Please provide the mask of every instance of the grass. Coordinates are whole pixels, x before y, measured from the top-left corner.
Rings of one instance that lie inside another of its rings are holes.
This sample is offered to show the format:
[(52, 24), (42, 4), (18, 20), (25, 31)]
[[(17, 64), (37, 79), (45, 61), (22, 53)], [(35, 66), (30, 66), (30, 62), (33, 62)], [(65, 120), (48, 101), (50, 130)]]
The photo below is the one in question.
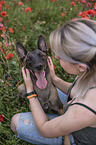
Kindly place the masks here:
[[(90, 9), (95, 11), (93, 5), (95, 3), (90, 0), (86, 1), (84, 5), (82, 2), (73, 0), (75, 1), (76, 6), (72, 5), (71, 0), (57, 0), (54, 2), (51, 0), (22, 0), (23, 5), (19, 5), (20, 0), (13, 0), (11, 1), (7, 0), (5, 4), (3, 5), (2, 6), (2, 10), (0, 10), (0, 13), (6, 11), (7, 15), (4, 17), (0, 14), (0, 18), (3, 20), (0, 19), (0, 114), (3, 114), (4, 121), (0, 123), (0, 145), (30, 145), (30, 143), (26, 143), (26, 142), (19, 139), (15, 139), (14, 134), (11, 130), (10, 127), (10, 122), (13, 115), (17, 113), (30, 111), (29, 110), (28, 105), (28, 101), (23, 100), (19, 98), (17, 90), (18, 85), (22, 83), (23, 81), (21, 70), (22, 65), (21, 67), (18, 57), (16, 53), (15, 47), (16, 41), (19, 41), (23, 43), (23, 44), (27, 49), (32, 51), (36, 48), (38, 36), (42, 35), (45, 37), (49, 51), (49, 55), (51, 56), (49, 41), (49, 35), (51, 31), (59, 27), (64, 23), (75, 18), (80, 18), (84, 16), (82, 16), (77, 15), (81, 12), (87, 11)], [(55, 71), (57, 75), (58, 76), (63, 79), (67, 81), (72, 82), (75, 76), (67, 74), (60, 66), (59, 62), (56, 60), (52, 58), (53, 62), (56, 67)], [(93, 16), (91, 13), (86, 16), (90, 19), (96, 20), (96, 14)], [(32, 8), (31, 9), (31, 13), (29, 10), (26, 14), (24, 9), (28, 7)], [(9, 32), (9, 28), (13, 28), (13, 33)], [(90, 7), (86, 6), (88, 2), (92, 5)], [(8, 59), (8, 54), (11, 54), (12, 57)]]

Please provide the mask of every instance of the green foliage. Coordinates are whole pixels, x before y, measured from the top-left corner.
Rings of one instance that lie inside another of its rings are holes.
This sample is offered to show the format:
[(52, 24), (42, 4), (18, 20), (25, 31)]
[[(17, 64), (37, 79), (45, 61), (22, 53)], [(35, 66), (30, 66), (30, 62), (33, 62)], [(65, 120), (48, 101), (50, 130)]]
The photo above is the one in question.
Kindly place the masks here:
[[(16, 42), (18, 41), (22, 42), (25, 47), (29, 50), (33, 50), (36, 49), (38, 37), (39, 35), (43, 35), (45, 38), (49, 49), (50, 51), (49, 40), (49, 36), (51, 32), (52, 31), (58, 27), (59, 27), (64, 23), (74, 18), (78, 18), (81, 16), (77, 16), (78, 13), (84, 11), (88, 10), (88, 6), (87, 8), (86, 5), (81, 3), (80, 1), (76, 1), (76, 6), (71, 5), (71, 0), (55, 0), (57, 1), (53, 2), (50, 0), (22, 0), (22, 1), (24, 5), (19, 5), (20, 0), (7, 0), (5, 4), (2, 7), (2, 11), (6, 11), (7, 12), (7, 16), (5, 17), (1, 16), (3, 20), (0, 22), (0, 114), (4, 114), (4, 121), (1, 123), (0, 121), (0, 145), (30, 145), (30, 143), (26, 143), (26, 142), (19, 139), (15, 139), (14, 134), (11, 130), (10, 127), (11, 119), (14, 114), (22, 112), (26, 112), (29, 111), (28, 104), (29, 106), (28, 101), (20, 99), (17, 92), (17, 88), (19, 84), (23, 83), (23, 80), (21, 71), (21, 67), (22, 67), (19, 61), (18, 57), (16, 53), (15, 46)], [(75, 76), (74, 75), (70, 75), (63, 70), (60, 65), (58, 60), (52, 58), (53, 62), (56, 67), (55, 71), (57, 76), (69, 82), (73, 81)], [(28, 8), (26, 7), (30, 7), (32, 11), (30, 12), (25, 13), (25, 8)], [(9, 59), (7, 59), (7, 55), (10, 53), (14, 56)], [(12, 34), (9, 30), (9, 28), (12, 28), (14, 32)], [(91, 17), (91, 15), (88, 17), (95, 20), (95, 16)], [(4, 24), (2, 28), (1, 24)], [(90, 2), (91, 4), (92, 6), (92, 2)], [(64, 16), (62, 14), (63, 12)], [(51, 56), (51, 51), (50, 54)]]

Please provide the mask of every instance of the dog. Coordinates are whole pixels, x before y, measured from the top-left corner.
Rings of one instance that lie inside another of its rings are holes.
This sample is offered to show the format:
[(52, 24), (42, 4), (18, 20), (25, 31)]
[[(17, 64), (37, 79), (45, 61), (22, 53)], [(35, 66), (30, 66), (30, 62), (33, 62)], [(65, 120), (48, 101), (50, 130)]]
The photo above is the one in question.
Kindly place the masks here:
[[(48, 51), (44, 37), (41, 34), (38, 39), (37, 45), (37, 49), (33, 51), (30, 51), (26, 50), (24, 46), (19, 42), (16, 43), (16, 50), (19, 57), (23, 66), (29, 70), (30, 74), (33, 84), (34, 89), (36, 93), (40, 103), (44, 111), (48, 113), (53, 113), (62, 114), (63, 112), (63, 106), (58, 96), (57, 90), (55, 86), (52, 83), (50, 73), (49, 67), (47, 62), (48, 52)], [(24, 84), (21, 84), (18, 88), (19, 95), (23, 97), (27, 96), (26, 95), (26, 90)]]

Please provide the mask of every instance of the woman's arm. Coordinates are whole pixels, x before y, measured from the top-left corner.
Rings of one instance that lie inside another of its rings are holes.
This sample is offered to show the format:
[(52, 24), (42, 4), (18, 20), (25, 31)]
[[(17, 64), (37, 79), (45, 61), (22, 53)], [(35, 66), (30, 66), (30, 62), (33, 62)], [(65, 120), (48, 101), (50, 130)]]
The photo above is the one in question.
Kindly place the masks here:
[(36, 125), (39, 131), (42, 136), (48, 138), (52, 138), (62, 136), (84, 128), (90, 126), (96, 122), (96, 118), (94, 114), (85, 108), (84, 108), (81, 106), (76, 105), (69, 107), (69, 108), (65, 114), (55, 118), (51, 120), (48, 120), (48, 119), (41, 106), (37, 98), (33, 98), (29, 100), (31, 108), (30, 108)]
[[(66, 113), (65, 114), (55, 118), (51, 120), (48, 120), (48, 119), (41, 106), (37, 98), (34, 97), (34, 98), (29, 99), (30, 104), (30, 108), (36, 125), (41, 135), (48, 138), (52, 138), (62, 136), (69, 133), (79, 130), (88, 126), (90, 126), (96, 122), (96, 118), (94, 114), (92, 112), (81, 106), (76, 105), (70, 106)], [(22, 71), (26, 87), (28, 94), (31, 91), (33, 91), (33, 85), (31, 80), (29, 71), (27, 70), (25, 75), (24, 67), (23, 69), (22, 67)]]
[(69, 83), (61, 79), (55, 75), (55, 73), (52, 61), (50, 57), (48, 57), (48, 63), (50, 70), (50, 72), (53, 84), (63, 92), (66, 94), (67, 94), (69, 88), (72, 83)]

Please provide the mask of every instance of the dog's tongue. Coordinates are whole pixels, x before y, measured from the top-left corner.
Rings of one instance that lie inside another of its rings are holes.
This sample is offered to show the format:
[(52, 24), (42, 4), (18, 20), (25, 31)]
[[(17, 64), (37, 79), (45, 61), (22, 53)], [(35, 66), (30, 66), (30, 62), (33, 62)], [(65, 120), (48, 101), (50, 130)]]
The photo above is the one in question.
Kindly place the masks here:
[(39, 73), (35, 72), (35, 74), (37, 78), (37, 80), (36, 85), (41, 89), (45, 89), (47, 84), (47, 81), (45, 77), (45, 71), (43, 70)]

